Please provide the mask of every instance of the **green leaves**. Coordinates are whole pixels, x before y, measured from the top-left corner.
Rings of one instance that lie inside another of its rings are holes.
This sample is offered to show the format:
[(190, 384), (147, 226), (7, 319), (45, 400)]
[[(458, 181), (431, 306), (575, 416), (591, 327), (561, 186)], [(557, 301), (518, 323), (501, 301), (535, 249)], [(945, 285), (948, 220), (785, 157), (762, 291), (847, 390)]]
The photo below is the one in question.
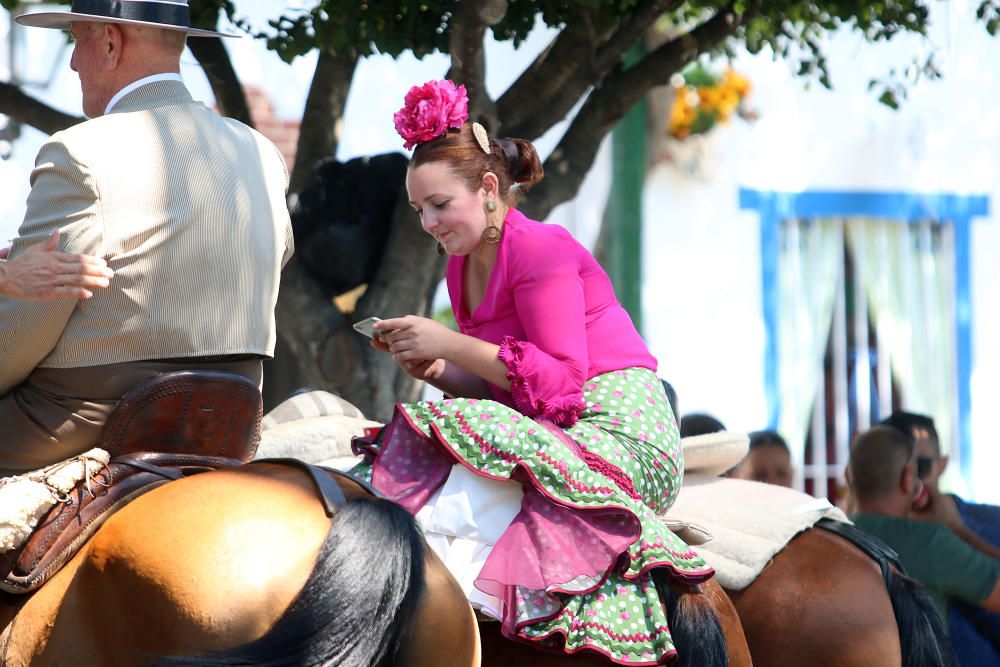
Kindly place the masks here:
[[(266, 40), (269, 47), (287, 62), (315, 48), (329, 49), (338, 53), (356, 52), (359, 56), (383, 52), (394, 57), (409, 49), (419, 58), (436, 51), (447, 51), (450, 25), (458, 5), (458, 0), (320, 0), (312, 11), (286, 12), (269, 21), (269, 29), (255, 33), (256, 37)], [(642, 0), (509, 0), (507, 13), (502, 21), (493, 27), (494, 36), (499, 40), (520, 44), (534, 28), (539, 17), (547, 26), (560, 28), (572, 23), (586, 21), (596, 29), (611, 27), (630, 12)]]
[(942, 75), (936, 64), (933, 52), (922, 61), (916, 58), (902, 70), (890, 69), (886, 77), (869, 81), (868, 90), (881, 90), (878, 98), (879, 102), (893, 109), (898, 109), (902, 102), (907, 99), (909, 89), (923, 80), (933, 81), (939, 79)]
[(979, 20), (984, 22), (986, 29), (991, 36), (995, 36), (1000, 25), (1000, 6), (993, 0), (983, 0), (977, 9), (976, 15)]

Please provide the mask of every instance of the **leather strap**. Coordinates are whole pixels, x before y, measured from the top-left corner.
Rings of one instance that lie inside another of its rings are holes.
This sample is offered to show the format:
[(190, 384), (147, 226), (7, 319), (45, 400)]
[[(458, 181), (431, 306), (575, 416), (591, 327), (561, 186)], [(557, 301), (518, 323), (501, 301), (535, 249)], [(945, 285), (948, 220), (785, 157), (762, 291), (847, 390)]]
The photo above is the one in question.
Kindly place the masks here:
[(896, 552), (880, 540), (862, 531), (851, 524), (827, 518), (822, 518), (814, 526), (826, 530), (846, 539), (863, 551), (878, 564), (888, 588), (892, 575), (890, 565), (903, 574), (907, 574)]
[(151, 473), (165, 477), (171, 480), (176, 480), (184, 477), (183, 473), (177, 469), (169, 469), (131, 457), (126, 456), (116, 457), (116, 462), (128, 465)]
[(324, 466), (316, 466), (332, 476), (345, 479), (360, 486), (371, 495), (383, 499), (387, 498), (384, 494), (368, 482), (340, 470)]
[(340, 507), (344, 506), (347, 501), (343, 491), (337, 482), (328, 474), (328, 470), (300, 460), (291, 458), (266, 458), (252, 461), (251, 464), (264, 463), (286, 465), (300, 469), (309, 475), (318, 491), (327, 516), (332, 517)]

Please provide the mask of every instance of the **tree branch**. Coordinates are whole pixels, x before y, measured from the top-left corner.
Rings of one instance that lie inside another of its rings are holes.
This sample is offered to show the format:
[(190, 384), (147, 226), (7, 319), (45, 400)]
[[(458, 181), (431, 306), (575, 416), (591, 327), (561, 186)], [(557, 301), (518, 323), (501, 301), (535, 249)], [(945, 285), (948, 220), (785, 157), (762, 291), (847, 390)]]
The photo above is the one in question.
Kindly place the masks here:
[(220, 39), (210, 39), (194, 38), (188, 40), (188, 47), (203, 69), (213, 90), (220, 113), (240, 121), (253, 128), (253, 121), (242, 85), (232, 65), (229, 55)]
[(84, 118), (62, 112), (28, 95), (19, 87), (7, 82), (0, 82), (0, 113), (8, 116), (20, 123), (32, 126), (41, 131), (50, 134), (63, 130), (84, 120)]
[(503, 134), (531, 139), (537, 138), (541, 134), (526, 134), (522, 127), (535, 114), (542, 112), (554, 95), (563, 88), (574, 74), (584, 66), (592, 57), (595, 38), (589, 26), (572, 24), (564, 28), (519, 77), (497, 100), (497, 114), (503, 124), (501, 130)]
[[(640, 3), (627, 18), (607, 34), (595, 36), (590, 26), (573, 36), (570, 28), (565, 28), (550, 47), (551, 51), (539, 57), (545, 61), (532, 66), (498, 101), (499, 114), (505, 124), (504, 133), (513, 136), (532, 139), (539, 137), (568, 114), (590, 87), (598, 85), (613, 70), (659, 16), (680, 4), (680, 0), (648, 0)], [(554, 84), (541, 84), (545, 76), (558, 76)]]
[(312, 179), (315, 165), (324, 158), (336, 154), (338, 142), (337, 132), (358, 61), (357, 52), (343, 56), (321, 49), (304, 110), (297, 145), (295, 163), (291, 173), (290, 192), (297, 193), (304, 189)]
[(733, 33), (750, 15), (751, 10), (741, 15), (735, 13), (731, 4), (718, 12), (690, 32), (671, 40), (649, 54), (633, 67), (620, 73), (608, 76), (603, 85), (593, 91), (544, 165), (546, 177), (533, 191), (524, 208), (534, 219), (544, 219), (555, 206), (572, 198), (593, 162), (601, 142), (606, 135), (631, 107), (635, 104), (654, 86), (666, 83), (674, 73), (696, 57)]
[(450, 40), (449, 49), (452, 64), (449, 77), (459, 83), (465, 85), (469, 99), (469, 108), (470, 118), (474, 120), (482, 120), (489, 130), (495, 131), (498, 124), (495, 104), (489, 97), (485, 89), (485, 73), (484, 40), (486, 28), (501, 21), (507, 10), (507, 0), (490, 0), (486, 2), (479, 0), (462, 0), (459, 5), (450, 23)]

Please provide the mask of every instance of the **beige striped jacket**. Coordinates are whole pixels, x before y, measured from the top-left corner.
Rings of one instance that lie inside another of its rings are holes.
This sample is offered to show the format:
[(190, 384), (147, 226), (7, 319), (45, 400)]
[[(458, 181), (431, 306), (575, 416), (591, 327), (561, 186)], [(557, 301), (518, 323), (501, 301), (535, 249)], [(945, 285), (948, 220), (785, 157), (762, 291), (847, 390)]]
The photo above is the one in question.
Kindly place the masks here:
[(144, 360), (239, 354), (273, 355), (276, 334), (274, 316), (280, 271), (294, 249), (285, 197), (288, 184), (287, 169), (277, 148), (259, 133), (192, 100), (185, 86), (176, 80), (145, 84), (122, 98), (109, 113), (50, 136), (37, 155), (25, 217), (11, 250), (12, 258), (60, 228), (62, 251), (103, 256), (116, 273), (109, 287), (88, 300), (65, 299), (47, 303), (27, 303), (0, 297), (0, 397), (24, 381), (35, 367), (76, 368)]

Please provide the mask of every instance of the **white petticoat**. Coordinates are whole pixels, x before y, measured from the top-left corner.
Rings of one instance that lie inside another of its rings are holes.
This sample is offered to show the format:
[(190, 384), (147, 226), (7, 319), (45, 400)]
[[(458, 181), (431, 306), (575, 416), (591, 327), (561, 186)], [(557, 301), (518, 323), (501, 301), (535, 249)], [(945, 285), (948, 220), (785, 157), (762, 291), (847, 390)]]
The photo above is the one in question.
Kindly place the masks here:
[(416, 514), (416, 518), (425, 531), (426, 540), (460, 584), (473, 607), (487, 615), (500, 619), (502, 610), (500, 600), (477, 589), (474, 583), (494, 545), (520, 511), (523, 492), (521, 485), (515, 481), (502, 482), (477, 475), (460, 464), (456, 464), (443, 485)]

